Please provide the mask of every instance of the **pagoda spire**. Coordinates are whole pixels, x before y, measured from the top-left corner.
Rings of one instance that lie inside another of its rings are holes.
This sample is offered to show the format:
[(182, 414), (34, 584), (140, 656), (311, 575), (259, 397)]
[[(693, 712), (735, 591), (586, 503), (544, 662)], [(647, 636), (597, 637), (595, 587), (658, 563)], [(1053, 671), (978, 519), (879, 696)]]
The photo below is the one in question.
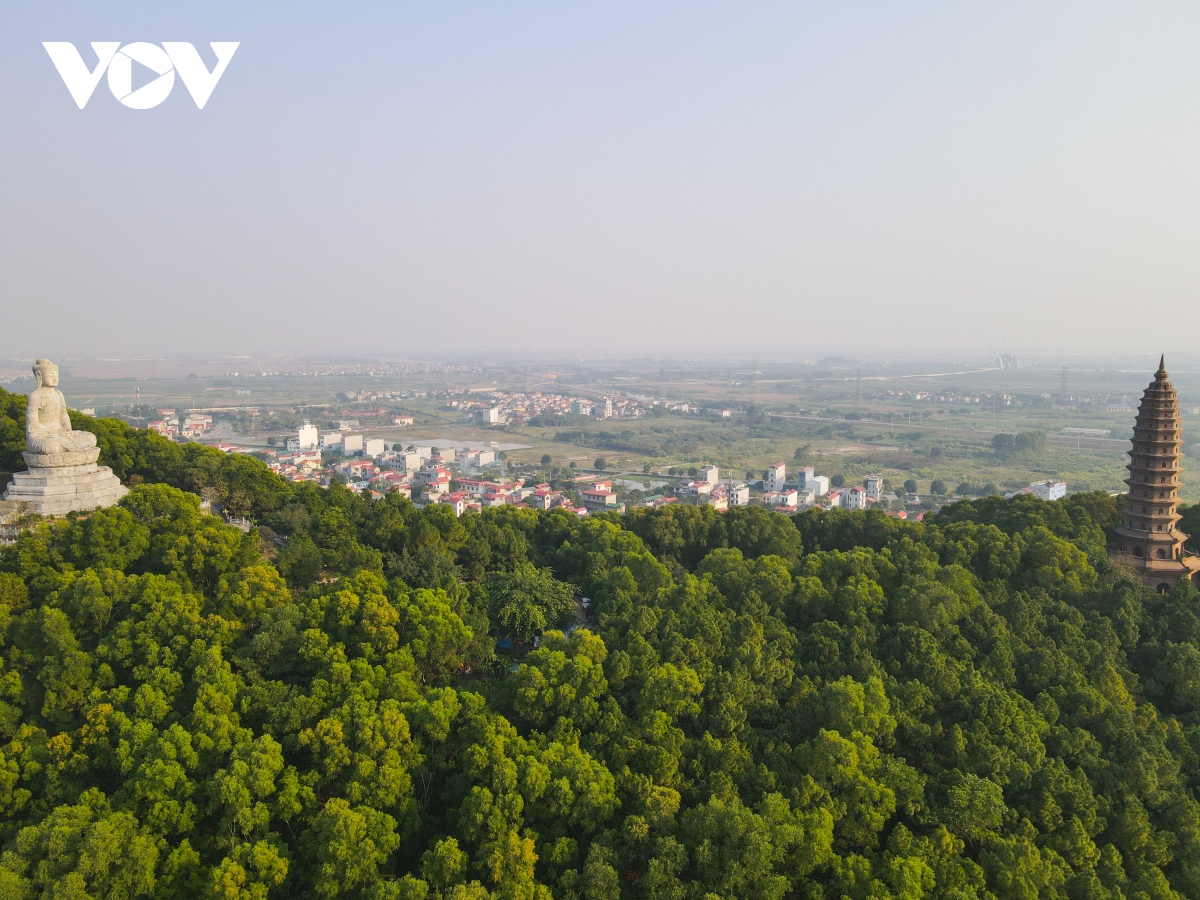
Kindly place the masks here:
[(1160, 356), (1160, 363), (1157, 371), (1155, 375), (1157, 381), (1165, 381), (1168, 376), (1168, 374), (1165, 368), (1165, 353)]

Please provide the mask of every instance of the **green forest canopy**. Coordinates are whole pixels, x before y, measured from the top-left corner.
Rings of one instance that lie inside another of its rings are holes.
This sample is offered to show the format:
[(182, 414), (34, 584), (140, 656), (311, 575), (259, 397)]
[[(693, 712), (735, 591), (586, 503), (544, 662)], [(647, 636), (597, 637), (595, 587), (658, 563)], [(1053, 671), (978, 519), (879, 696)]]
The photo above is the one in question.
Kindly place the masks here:
[[(1103, 494), (959, 502), (918, 525), (871, 512), (810, 511), (790, 518), (758, 509), (669, 508), (587, 518), (507, 507), (457, 519), (443, 506), (418, 509), (395, 494), (375, 503), (341, 488), (286, 484), (253, 459), (170, 442), (110, 420), (76, 419), (99, 436), (104, 461), (135, 487), (118, 507), (36, 526), (0, 554), (0, 898), (549, 898), (679, 900), (753, 898), (1162, 900), (1200, 897), (1200, 620), (1190, 584), (1161, 597), (1122, 577), (1104, 558), (1105, 531), (1118, 517), (1116, 501)], [(19, 436), (20, 399), (0, 394), (0, 466), (19, 467)], [(258, 523), (248, 534), (200, 512), (200, 490)]]

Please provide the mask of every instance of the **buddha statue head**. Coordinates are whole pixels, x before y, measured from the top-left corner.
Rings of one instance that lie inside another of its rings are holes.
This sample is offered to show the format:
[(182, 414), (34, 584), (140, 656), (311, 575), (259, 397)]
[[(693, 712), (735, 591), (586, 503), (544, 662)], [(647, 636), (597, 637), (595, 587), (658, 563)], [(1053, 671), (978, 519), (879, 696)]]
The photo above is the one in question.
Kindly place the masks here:
[(37, 380), (39, 387), (48, 387), (52, 388), (57, 387), (59, 371), (57, 366), (47, 359), (41, 358), (36, 360), (32, 370)]

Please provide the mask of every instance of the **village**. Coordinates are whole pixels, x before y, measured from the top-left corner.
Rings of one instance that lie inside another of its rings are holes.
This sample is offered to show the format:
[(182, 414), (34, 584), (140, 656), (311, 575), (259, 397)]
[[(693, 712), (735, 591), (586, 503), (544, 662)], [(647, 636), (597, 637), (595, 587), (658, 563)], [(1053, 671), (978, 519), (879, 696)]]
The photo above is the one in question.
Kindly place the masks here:
[[(356, 432), (356, 420), (338, 420), (339, 429), (323, 432), (310, 422), (304, 422), (282, 450), (248, 448), (220, 441), (216, 446), (226, 452), (251, 452), (264, 459), (270, 469), (291, 482), (309, 481), (325, 486), (336, 480), (348, 489), (380, 500), (392, 491), (420, 505), (445, 504), (458, 516), (485, 508), (509, 505), (546, 510), (560, 508), (583, 517), (594, 512), (625, 512), (634, 505), (656, 508), (671, 504), (708, 506), (718, 511), (756, 505), (786, 514), (813, 507), (855, 510), (879, 507), (893, 517), (922, 519), (931, 501), (909, 492), (890, 490), (882, 475), (868, 475), (861, 485), (836, 484), (810, 466), (803, 466), (791, 477), (783, 460), (770, 466), (761, 480), (749, 481), (721, 476), (717, 465), (706, 465), (676, 482), (650, 482), (666, 489), (646, 496), (640, 489), (635, 503), (622, 498), (618, 484), (637, 484), (619, 476), (600, 473), (571, 474), (566, 478), (543, 480), (508, 471), (499, 442), (493, 440), (479, 446), (411, 443)], [(1032, 493), (1049, 501), (1066, 495), (1066, 484), (1059, 480), (1034, 483), (1018, 493)], [(195, 436), (211, 425), (210, 416), (191, 414), (181, 420), (167, 420), (184, 435)], [(548, 406), (516, 405), (510, 407), (477, 406), (491, 417), (494, 411), (540, 414)], [(611, 416), (611, 400), (579, 414), (593, 414), (596, 408)], [(412, 416), (394, 416), (396, 426), (412, 425)]]
[[(641, 418), (653, 413), (727, 420), (732, 411), (682, 401), (614, 396), (591, 398), (538, 391), (450, 390), (345, 390), (336, 394), (341, 408), (328, 410), (324, 428), (309, 420), (302, 421), (291, 437), (268, 438), (266, 447), (249, 440), (217, 438), (212, 411), (161, 409), (147, 427), (174, 440), (202, 440), (225, 452), (253, 454), (286, 480), (326, 486), (333, 482), (380, 500), (393, 491), (419, 505), (446, 504), (456, 515), (502, 505), (544, 509), (561, 508), (578, 515), (674, 504), (708, 506), (718, 511), (754, 505), (787, 514), (814, 507), (859, 510), (878, 507), (892, 517), (920, 519), (949, 500), (936, 480), (929, 492), (920, 494), (912, 481), (889, 483), (883, 474), (867, 474), (858, 484), (847, 484), (841, 475), (818, 475), (815, 466), (774, 462), (756, 479), (750, 471), (743, 480), (713, 465), (644, 467), (642, 473), (605, 471), (602, 460), (591, 472), (551, 466), (547, 455), (539, 467), (507, 461), (504, 446), (498, 440), (442, 441), (396, 439), (396, 430), (412, 428), (418, 417), (395, 408), (404, 401), (432, 401), (466, 425), (503, 433), (507, 426)], [(1048, 500), (1066, 495), (1066, 483), (1055, 479), (1005, 493), (1031, 493)], [(374, 403), (391, 404), (391, 412), (362, 405)]]

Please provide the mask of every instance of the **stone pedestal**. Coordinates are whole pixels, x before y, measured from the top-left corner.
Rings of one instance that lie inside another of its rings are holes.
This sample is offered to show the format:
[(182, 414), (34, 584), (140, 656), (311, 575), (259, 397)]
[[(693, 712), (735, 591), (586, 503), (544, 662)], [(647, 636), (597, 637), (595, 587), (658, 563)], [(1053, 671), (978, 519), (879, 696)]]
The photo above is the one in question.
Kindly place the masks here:
[(57, 454), (23, 453), (29, 471), (15, 473), (2, 499), (26, 503), (31, 511), (44, 515), (60, 515), (73, 511), (85, 511), (113, 505), (129, 491), (112, 472), (110, 468), (96, 465), (99, 454), (99, 447), (86, 450)]

